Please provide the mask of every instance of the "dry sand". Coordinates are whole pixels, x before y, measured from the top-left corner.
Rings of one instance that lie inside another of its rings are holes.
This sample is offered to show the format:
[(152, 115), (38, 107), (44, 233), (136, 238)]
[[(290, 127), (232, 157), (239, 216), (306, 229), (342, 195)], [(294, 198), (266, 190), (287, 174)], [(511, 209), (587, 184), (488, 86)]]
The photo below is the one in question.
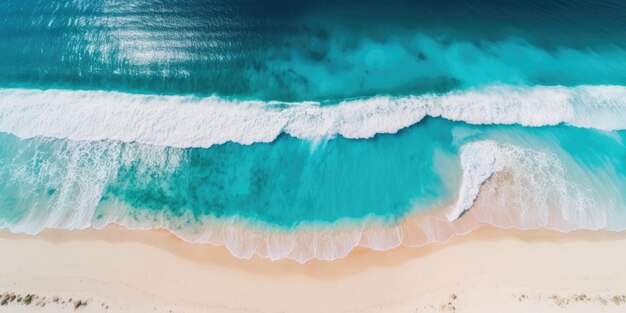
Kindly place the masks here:
[[(508, 312), (626, 312), (626, 233), (579, 231), (567, 234), (544, 231), (520, 231), (483, 228), (444, 244), (433, 244), (420, 248), (402, 248), (381, 252), (358, 249), (346, 258), (332, 262), (314, 261), (302, 265), (291, 261), (239, 260), (231, 256), (224, 248), (186, 243), (163, 231), (130, 231), (120, 227), (109, 227), (104, 230), (65, 231), (51, 230), (37, 236), (17, 235), (0, 231), (0, 294), (15, 296), (0, 306), (0, 312), (304, 312)], [(28, 305), (24, 304), (27, 294), (32, 295)]]

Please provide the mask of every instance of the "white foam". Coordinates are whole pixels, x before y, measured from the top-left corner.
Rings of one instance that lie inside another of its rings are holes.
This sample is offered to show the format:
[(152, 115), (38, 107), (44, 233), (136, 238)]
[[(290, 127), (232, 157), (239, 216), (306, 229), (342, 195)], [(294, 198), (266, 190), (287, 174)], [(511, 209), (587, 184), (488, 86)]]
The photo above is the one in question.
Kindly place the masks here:
[[(553, 153), (523, 148), (509, 144), (498, 143), (494, 141), (487, 140), (468, 143), (461, 147), (461, 162), (463, 170), (463, 176), (457, 202), (447, 214), (448, 221), (452, 222), (461, 216), (467, 210), (474, 207), (479, 197), (483, 209), (477, 218), (485, 223), (507, 227), (532, 228), (544, 227), (557, 229), (565, 231), (580, 228), (592, 229), (611, 228), (616, 223), (609, 223), (609, 211), (624, 211), (610, 197), (606, 199), (598, 199), (584, 181), (576, 181), (569, 176), (581, 168), (573, 164), (566, 170), (563, 163), (566, 157), (559, 158)], [(587, 172), (582, 179), (588, 180), (596, 174)], [(616, 179), (606, 177), (604, 184), (609, 184)], [(624, 226), (622, 219), (616, 225)]]
[[(237, 217), (220, 217), (204, 216), (200, 219), (190, 214), (173, 214), (166, 210), (158, 211), (133, 207), (115, 198), (102, 201), (102, 194), (109, 182), (116, 179), (120, 165), (129, 166), (129, 162), (140, 159), (137, 169), (149, 175), (152, 171), (165, 172), (174, 171), (181, 161), (181, 150), (147, 145), (127, 145), (122, 149), (120, 142), (52, 142), (57, 145), (43, 158), (34, 153), (25, 153), (26, 160), (18, 159), (16, 164), (0, 167), (0, 176), (10, 180), (9, 185), (18, 186), (20, 207), (27, 210), (17, 221), (0, 220), (0, 228), (19, 233), (37, 234), (47, 228), (82, 229), (90, 227), (101, 228), (113, 223), (123, 225), (131, 229), (165, 228), (186, 241), (224, 246), (236, 257), (247, 259), (257, 256), (274, 260), (292, 259), (302, 263), (313, 259), (332, 260), (344, 257), (357, 247), (362, 246), (377, 250), (386, 250), (402, 245), (419, 246), (432, 242), (443, 242), (458, 234), (464, 234), (481, 225), (530, 229), (543, 227), (563, 231), (578, 229), (602, 229), (622, 231), (626, 228), (626, 210), (623, 202), (612, 202), (607, 199), (595, 199), (581, 186), (568, 175), (581, 168), (574, 164), (568, 164), (563, 156), (554, 154), (557, 149), (545, 152), (487, 140), (470, 142), (462, 146), (460, 153), (463, 175), (457, 203), (431, 212), (411, 215), (399, 223), (390, 225), (373, 217), (353, 220), (347, 219), (327, 224), (305, 223), (294, 230), (279, 229), (265, 222)], [(615, 183), (621, 176), (586, 171), (582, 176), (592, 180), (600, 174), (602, 185)], [(58, 190), (51, 196), (38, 197), (38, 193), (45, 193), (50, 189)], [(469, 209), (461, 219), (457, 217)]]
[(478, 194), (483, 183), (495, 172), (502, 170), (502, 158), (497, 152), (497, 145), (492, 142), (478, 142), (476, 143), (469, 143), (461, 148), (461, 166), (463, 170), (463, 175), (458, 197), (457, 202), (453, 208), (447, 215), (448, 221), (452, 222), (457, 219), (467, 210), (472, 206)]
[[(82, 229), (92, 226), (107, 186), (116, 179), (120, 165), (129, 166), (134, 160), (142, 160), (134, 168), (141, 173), (148, 171), (166, 173), (175, 169), (180, 161), (182, 150), (146, 145), (133, 145), (123, 148), (121, 143), (113, 141), (87, 142), (66, 141), (57, 143), (50, 150), (37, 146), (31, 147), (26, 146), (14, 155), (16, 163), (8, 163), (0, 167), (0, 177), (5, 178), (8, 192), (12, 190), (18, 194), (11, 195), (19, 200), (14, 209), (25, 210), (19, 220), (4, 224), (0, 217), (0, 228), (8, 228), (13, 232), (19, 233), (36, 234), (48, 228), (69, 229)], [(54, 192), (48, 195), (47, 191)]]
[(380, 133), (393, 133), (418, 122), (426, 116), (438, 117), (475, 124), (519, 124), (527, 126), (539, 126), (565, 123), (573, 126), (609, 130), (626, 129), (626, 86), (533, 87), (492, 86), (476, 90), (452, 92), (447, 94), (400, 97), (380, 97), (342, 102), (336, 105), (322, 106), (314, 102), (291, 103), (280, 105), (274, 102), (224, 100), (218, 97), (168, 96), (140, 95), (115, 92), (52, 90), (0, 89), (0, 131), (26, 138), (38, 136), (87, 141), (110, 140), (176, 147), (208, 147), (230, 141), (245, 144), (273, 141), (281, 132), (306, 140), (317, 140), (340, 135), (349, 138), (369, 138)]

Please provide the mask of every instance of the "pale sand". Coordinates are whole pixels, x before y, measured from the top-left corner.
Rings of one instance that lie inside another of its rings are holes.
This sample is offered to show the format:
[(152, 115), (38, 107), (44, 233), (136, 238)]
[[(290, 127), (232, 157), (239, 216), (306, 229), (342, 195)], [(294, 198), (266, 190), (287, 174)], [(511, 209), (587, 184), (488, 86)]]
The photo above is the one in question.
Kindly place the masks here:
[[(236, 260), (224, 248), (186, 243), (163, 231), (129, 231), (121, 227), (109, 227), (101, 231), (48, 231), (38, 236), (18, 235), (0, 231), (0, 293), (36, 294), (35, 300), (28, 306), (12, 302), (0, 307), (0, 312), (74, 312), (73, 304), (61, 304), (69, 298), (87, 300), (88, 304), (76, 310), (84, 312), (412, 312), (626, 312), (626, 303), (622, 303), (626, 294), (626, 233), (581, 231), (565, 234), (543, 231), (508, 231), (483, 228), (444, 244), (433, 244), (419, 248), (399, 248), (384, 252), (375, 252), (360, 248), (346, 258), (332, 262), (314, 261), (302, 265), (292, 261)], [(56, 304), (52, 297), (61, 297)]]

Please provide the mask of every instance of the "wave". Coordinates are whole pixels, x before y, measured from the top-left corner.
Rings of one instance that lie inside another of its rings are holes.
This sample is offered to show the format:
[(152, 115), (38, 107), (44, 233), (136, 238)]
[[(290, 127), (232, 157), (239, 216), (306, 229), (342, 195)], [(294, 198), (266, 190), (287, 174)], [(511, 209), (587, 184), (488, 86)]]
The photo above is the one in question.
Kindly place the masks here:
[(349, 138), (369, 138), (381, 133), (392, 133), (419, 122), (426, 116), (437, 117), (474, 124), (517, 124), (525, 126), (543, 126), (564, 123), (571, 126), (604, 130), (626, 130), (626, 86), (581, 86), (573, 87), (551, 86), (519, 87), (500, 85), (477, 89), (439, 94), (399, 97), (382, 96), (357, 100), (348, 100), (335, 105), (322, 105), (317, 102), (288, 103), (274, 102), (229, 100), (217, 97), (171, 96), (144, 95), (99, 91), (44, 90), (20, 89), (0, 89), (0, 131), (26, 138), (39, 136), (84, 141), (112, 140), (182, 148), (191, 147), (204, 147), (231, 142), (247, 145), (257, 142), (271, 142), (283, 133), (305, 140), (316, 140), (338, 136)]
[[(506, 208), (506, 214), (517, 212), (522, 220), (519, 224), (510, 226), (539, 227), (551, 223), (547, 215), (551, 212), (559, 212), (575, 225), (587, 228), (599, 228), (606, 225), (606, 216), (602, 210), (598, 217), (587, 213), (597, 211), (594, 207), (597, 203), (592, 200), (593, 196), (590, 191), (567, 177), (563, 162), (552, 153), (521, 148), (510, 144), (504, 144), (493, 141), (476, 141), (461, 146), (461, 165), (463, 170), (462, 181), (457, 202), (447, 214), (447, 218), (451, 222), (459, 218), (468, 210), (473, 207), (479, 195), (493, 207), (495, 203), (500, 208)], [(524, 217), (525, 214), (539, 214), (532, 217)], [(612, 203), (607, 206), (615, 208), (616, 204)], [(542, 220), (533, 222), (537, 218)]]
[[(132, 229), (166, 229), (187, 241), (225, 246), (235, 257), (247, 259), (257, 256), (274, 260), (291, 259), (303, 263), (313, 259), (332, 260), (346, 256), (358, 246), (379, 250), (386, 250), (402, 245), (415, 247), (434, 242), (444, 242), (456, 235), (465, 234), (478, 227), (488, 225), (497, 227), (527, 229), (546, 228), (564, 232), (580, 229), (619, 231), (626, 230), (626, 199), (620, 197), (619, 174), (607, 169), (607, 173), (598, 173), (594, 169), (567, 163), (568, 159), (551, 152), (530, 149), (491, 140), (479, 140), (466, 143), (460, 149), (462, 178), (456, 202), (426, 211), (419, 210), (409, 214), (397, 223), (389, 223), (374, 217), (362, 219), (346, 219), (331, 223), (307, 223), (290, 230), (281, 229), (264, 222), (238, 216), (224, 217), (194, 216), (190, 213), (176, 214), (166, 210), (151, 210), (134, 207), (114, 197), (103, 202), (101, 198), (109, 180), (116, 175), (116, 160), (130, 162), (138, 157), (151, 160), (149, 167), (156, 166), (160, 172), (172, 170), (178, 166), (178, 154), (163, 153), (167, 148), (139, 145), (135, 152), (127, 148), (119, 159), (120, 144), (115, 142), (98, 142), (98, 149), (88, 148), (86, 143), (67, 142), (73, 153), (57, 165), (47, 164), (41, 165), (40, 174), (30, 170), (6, 169), (16, 171), (11, 177), (16, 180), (51, 178), (54, 184), (60, 184), (55, 178), (64, 177), (62, 185), (82, 185), (76, 193), (74, 188), (60, 188), (58, 198), (52, 205), (37, 206), (38, 197), (19, 197), (24, 201), (35, 201), (26, 214), (14, 221), (0, 219), (0, 226), (13, 232), (36, 234), (47, 228), (82, 229), (90, 227), (103, 228), (111, 224), (120, 224)], [(607, 190), (614, 184), (616, 195), (604, 197), (595, 194), (586, 182), (597, 182)], [(577, 172), (586, 179), (578, 180), (571, 176)]]

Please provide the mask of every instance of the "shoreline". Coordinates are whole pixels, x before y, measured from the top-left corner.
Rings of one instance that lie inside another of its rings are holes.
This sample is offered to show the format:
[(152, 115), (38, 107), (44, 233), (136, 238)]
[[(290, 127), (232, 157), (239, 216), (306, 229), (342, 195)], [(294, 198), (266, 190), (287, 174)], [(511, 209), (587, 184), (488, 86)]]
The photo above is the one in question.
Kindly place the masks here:
[[(128, 230), (121, 226), (110, 226), (102, 230), (91, 229), (74, 231), (48, 230), (37, 236), (0, 232), (0, 247), (6, 256), (0, 259), (1, 268), (11, 268), (11, 274), (0, 277), (1, 293), (36, 294), (39, 298), (84, 299), (88, 304), (77, 309), (86, 312), (283, 312), (373, 312), (377, 311), (426, 312), (479, 312), (503, 310), (510, 312), (580, 312), (591, 309), (601, 312), (619, 312), (626, 307), (620, 300), (626, 293), (626, 274), (622, 267), (625, 261), (626, 232), (574, 231), (567, 234), (544, 230), (524, 231), (482, 227), (462, 236), (457, 236), (445, 243), (432, 243), (419, 248), (401, 247), (381, 252), (359, 247), (344, 258), (333, 261), (312, 260), (304, 264), (289, 260), (272, 261), (255, 257), (251, 260), (236, 259), (223, 247), (185, 242), (166, 231)], [(37, 309), (42, 312), (64, 312), (63, 305), (50, 303)], [(30, 312), (31, 307), (10, 303), (0, 311), (11, 308), (12, 312)], [(75, 309), (67, 302), (64, 307), (69, 312)], [(494, 301), (483, 301), (487, 296)]]

